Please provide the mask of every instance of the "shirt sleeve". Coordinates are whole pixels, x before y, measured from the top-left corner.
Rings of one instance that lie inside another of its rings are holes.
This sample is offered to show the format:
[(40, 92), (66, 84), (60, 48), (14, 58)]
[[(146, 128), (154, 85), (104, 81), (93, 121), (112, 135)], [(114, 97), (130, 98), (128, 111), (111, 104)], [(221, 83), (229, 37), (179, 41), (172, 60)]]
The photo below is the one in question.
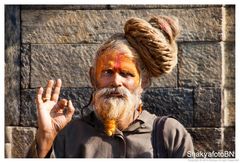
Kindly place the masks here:
[(189, 157), (190, 154), (194, 152), (194, 149), (192, 139), (190, 135), (187, 131), (182, 124), (173, 118), (168, 118), (165, 123), (163, 131), (164, 145), (167, 151), (167, 153), (168, 157), (173, 158), (185, 158)]

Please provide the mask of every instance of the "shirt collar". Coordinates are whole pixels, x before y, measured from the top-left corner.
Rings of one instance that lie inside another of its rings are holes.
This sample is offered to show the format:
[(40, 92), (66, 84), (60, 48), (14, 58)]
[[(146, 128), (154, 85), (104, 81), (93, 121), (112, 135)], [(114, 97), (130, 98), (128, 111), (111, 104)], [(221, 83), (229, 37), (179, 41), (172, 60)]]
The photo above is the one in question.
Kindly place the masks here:
[[(151, 132), (152, 130), (153, 122), (156, 117), (156, 115), (152, 114), (145, 110), (142, 111), (142, 112), (136, 120), (127, 128), (121, 132), (119, 133), (133, 133), (131, 132), (138, 133)], [(94, 126), (95, 128), (101, 132), (104, 132), (104, 127), (101, 121), (96, 116), (94, 111), (93, 110), (88, 119), (86, 119), (90, 125)]]
[(138, 132), (136, 133), (150, 132), (152, 131), (153, 121), (156, 117), (155, 115), (151, 114), (148, 112), (144, 110), (143, 110), (141, 114), (139, 116), (128, 128), (123, 131), (124, 132)]

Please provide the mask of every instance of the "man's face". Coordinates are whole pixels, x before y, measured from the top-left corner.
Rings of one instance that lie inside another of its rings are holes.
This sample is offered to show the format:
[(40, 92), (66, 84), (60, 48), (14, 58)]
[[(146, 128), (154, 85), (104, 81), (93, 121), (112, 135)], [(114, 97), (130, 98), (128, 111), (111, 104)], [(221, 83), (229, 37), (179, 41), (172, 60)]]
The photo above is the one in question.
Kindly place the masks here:
[(130, 51), (126, 49), (125, 53), (115, 50), (107, 50), (102, 54), (98, 57), (96, 65), (96, 74), (95, 78), (97, 83), (97, 87), (98, 89), (105, 88), (120, 87), (124, 87), (128, 89), (131, 93), (140, 85), (140, 77), (139, 72), (137, 68), (136, 62), (131, 55)]
[(107, 50), (100, 55), (97, 60), (96, 65), (95, 77), (96, 81), (96, 85), (97, 89), (94, 96), (94, 101), (95, 111), (100, 119), (102, 119), (107, 131), (108, 130), (106, 126), (113, 126), (108, 124), (109, 120), (117, 122), (115, 127), (122, 129), (125, 127), (118, 124), (121, 122), (127, 122), (128, 125), (133, 119), (134, 113), (139, 106), (141, 102), (141, 85), (139, 71), (135, 60), (132, 55), (130, 50), (124, 50), (125, 53), (115, 50)]

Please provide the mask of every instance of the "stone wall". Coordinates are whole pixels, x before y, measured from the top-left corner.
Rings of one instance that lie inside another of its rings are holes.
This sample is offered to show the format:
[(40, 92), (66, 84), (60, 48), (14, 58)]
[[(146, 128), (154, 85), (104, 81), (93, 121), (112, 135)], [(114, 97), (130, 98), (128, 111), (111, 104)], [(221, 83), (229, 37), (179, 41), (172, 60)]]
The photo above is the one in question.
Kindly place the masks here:
[(5, 27), (6, 31), (5, 42), (5, 158), (20, 158), (24, 156), (35, 135), (37, 125), (36, 120), (36, 108), (34, 100), (37, 87), (46, 85), (47, 80), (61, 78), (63, 82), (63, 88), (60, 96), (71, 99), (77, 110), (75, 116), (81, 115), (79, 110), (88, 103), (92, 91), (88, 74), (91, 63), (97, 49), (102, 42), (116, 32), (122, 32), (125, 21), (132, 16), (136, 16), (148, 20), (151, 15), (173, 15), (179, 19), (182, 31), (178, 39), (179, 51), (179, 57), (178, 64), (171, 74), (153, 80), (151, 87), (146, 90), (143, 99), (145, 107), (149, 111), (158, 115), (171, 115), (177, 118), (191, 133), (196, 151), (208, 152), (235, 151), (235, 5), (229, 5), (102, 5), (36, 6), (27, 5), (23, 6), (5, 6)]

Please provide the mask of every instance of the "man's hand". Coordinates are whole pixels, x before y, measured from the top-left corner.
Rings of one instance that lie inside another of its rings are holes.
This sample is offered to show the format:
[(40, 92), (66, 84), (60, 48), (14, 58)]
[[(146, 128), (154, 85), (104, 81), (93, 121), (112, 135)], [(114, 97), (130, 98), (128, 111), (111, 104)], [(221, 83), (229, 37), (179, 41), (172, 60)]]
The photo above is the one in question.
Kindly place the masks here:
[(38, 130), (37, 135), (38, 153), (39, 157), (43, 157), (47, 154), (50, 149), (55, 138), (59, 131), (65, 127), (66, 125), (71, 119), (75, 110), (70, 100), (68, 101), (65, 99), (58, 101), (59, 96), (62, 83), (60, 79), (58, 79), (55, 84), (55, 88), (53, 88), (54, 86), (54, 82), (53, 80), (49, 80), (46, 88), (45, 95), (42, 95), (44, 91), (42, 87), (39, 88), (36, 99), (38, 118)]

